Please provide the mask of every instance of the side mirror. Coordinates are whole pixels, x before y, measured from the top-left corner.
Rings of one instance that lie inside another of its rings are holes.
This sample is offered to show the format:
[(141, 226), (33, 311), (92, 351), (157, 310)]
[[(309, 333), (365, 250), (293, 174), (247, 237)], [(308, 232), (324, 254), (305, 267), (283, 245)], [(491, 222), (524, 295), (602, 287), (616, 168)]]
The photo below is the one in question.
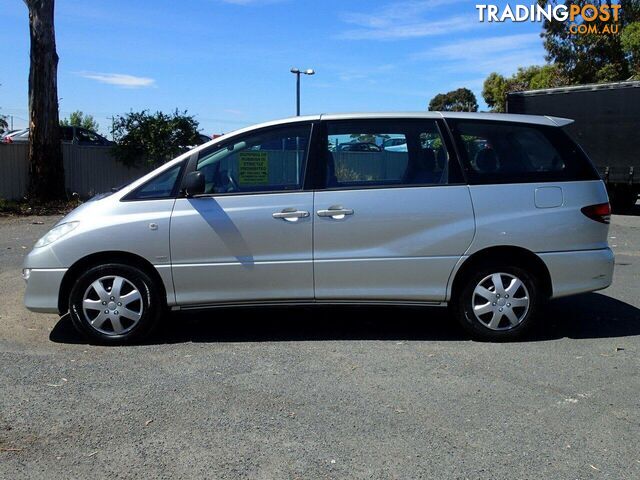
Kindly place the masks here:
[(184, 187), (184, 191), (187, 197), (192, 197), (196, 195), (203, 194), (205, 193), (205, 177), (203, 173), (199, 171), (193, 171), (188, 174), (185, 178), (183, 183)]

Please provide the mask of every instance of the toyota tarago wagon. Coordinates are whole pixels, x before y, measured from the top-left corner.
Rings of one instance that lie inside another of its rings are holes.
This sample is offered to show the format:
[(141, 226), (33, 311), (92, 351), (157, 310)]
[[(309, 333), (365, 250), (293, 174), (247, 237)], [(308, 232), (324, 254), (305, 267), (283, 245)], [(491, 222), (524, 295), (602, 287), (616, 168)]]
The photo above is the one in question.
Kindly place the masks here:
[(136, 340), (147, 334), (165, 311), (224, 306), (325, 303), (447, 305), (464, 328), (477, 338), (500, 340), (520, 337), (534, 324), (539, 306), (548, 299), (606, 288), (612, 281), (614, 259), (607, 242), (610, 211), (605, 187), (583, 150), (562, 130), (571, 120), (540, 116), (430, 112), (426, 113), (316, 115), (266, 123), (233, 132), (190, 151), (114, 193), (88, 201), (62, 219), (38, 241), (24, 263), (27, 308), (39, 312), (69, 313), (76, 328), (96, 342), (119, 343)]

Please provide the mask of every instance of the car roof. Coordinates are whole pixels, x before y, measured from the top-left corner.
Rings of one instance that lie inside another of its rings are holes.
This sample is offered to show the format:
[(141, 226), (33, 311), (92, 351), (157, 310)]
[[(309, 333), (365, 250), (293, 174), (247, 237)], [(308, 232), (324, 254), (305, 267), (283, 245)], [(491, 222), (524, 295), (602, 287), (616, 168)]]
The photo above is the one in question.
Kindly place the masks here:
[(226, 140), (232, 137), (258, 129), (283, 125), (291, 123), (305, 122), (323, 120), (382, 119), (436, 119), (440, 118), (486, 120), (521, 123), (559, 127), (565, 126), (574, 122), (572, 119), (550, 116), (477, 112), (456, 112), (414, 111), (412, 112), (363, 112), (341, 113), (326, 113), (311, 115), (289, 117), (251, 125), (230, 132), (215, 139), (215, 143)]
[(341, 113), (327, 113), (280, 119), (250, 126), (230, 133), (236, 134), (260, 128), (298, 122), (324, 120), (349, 120), (378, 119), (436, 119), (440, 118), (449, 119), (485, 120), (533, 124), (560, 127), (573, 123), (572, 119), (550, 116), (477, 112), (443, 112), (426, 111), (422, 112), (363, 112)]
[(323, 120), (375, 119), (392, 119), (396, 118), (415, 119), (419, 119), (423, 118), (432, 119), (442, 118), (449, 119), (487, 120), (496, 121), (511, 122), (553, 126), (564, 126), (573, 122), (573, 120), (564, 118), (548, 116), (475, 112), (438, 112), (428, 111), (426, 112), (383, 112), (361, 113), (338, 113), (322, 114), (318, 117)]

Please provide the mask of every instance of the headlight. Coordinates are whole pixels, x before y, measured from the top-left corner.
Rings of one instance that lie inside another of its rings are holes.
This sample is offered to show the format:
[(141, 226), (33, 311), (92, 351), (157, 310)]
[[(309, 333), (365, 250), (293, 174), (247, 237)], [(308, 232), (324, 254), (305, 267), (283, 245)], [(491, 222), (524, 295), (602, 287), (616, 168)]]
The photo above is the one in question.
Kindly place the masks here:
[(57, 226), (53, 228), (46, 234), (41, 238), (37, 242), (34, 247), (35, 248), (43, 247), (52, 243), (59, 239), (70, 232), (78, 226), (79, 222), (77, 220), (72, 222), (64, 223)]

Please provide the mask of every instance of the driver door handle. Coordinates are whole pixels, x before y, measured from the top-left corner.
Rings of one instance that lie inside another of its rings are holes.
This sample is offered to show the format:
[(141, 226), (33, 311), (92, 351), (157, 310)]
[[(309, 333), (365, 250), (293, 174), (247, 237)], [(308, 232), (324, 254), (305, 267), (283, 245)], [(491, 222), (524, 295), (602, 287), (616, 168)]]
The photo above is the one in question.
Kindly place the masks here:
[(301, 218), (305, 218), (309, 217), (309, 212), (305, 211), (297, 210), (293, 208), (288, 208), (278, 212), (274, 212), (271, 216), (275, 219), (282, 219), (286, 221), (293, 222), (297, 222)]
[(320, 217), (330, 217), (336, 219), (341, 219), (348, 215), (354, 215), (354, 209), (344, 208), (341, 206), (334, 205), (329, 207), (328, 209), (318, 210), (316, 214)]

